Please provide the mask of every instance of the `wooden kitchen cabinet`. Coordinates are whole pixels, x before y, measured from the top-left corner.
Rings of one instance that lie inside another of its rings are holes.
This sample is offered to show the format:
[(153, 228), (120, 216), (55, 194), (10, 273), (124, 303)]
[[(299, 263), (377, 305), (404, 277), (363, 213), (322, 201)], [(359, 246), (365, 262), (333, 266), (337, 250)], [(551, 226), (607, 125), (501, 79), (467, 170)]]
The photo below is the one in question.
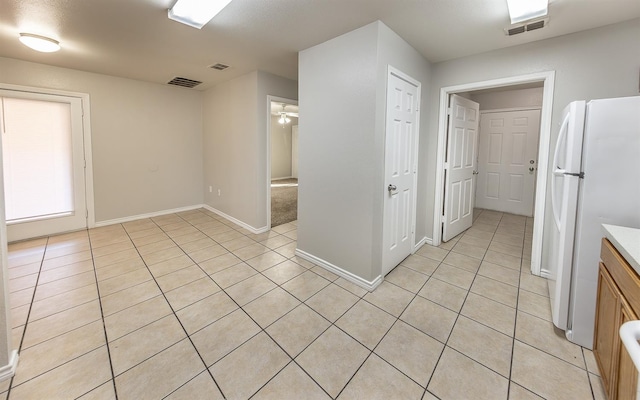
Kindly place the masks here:
[(607, 239), (603, 239), (601, 251), (601, 261), (599, 269), (598, 291), (595, 326), (594, 345), (593, 351), (598, 365), (605, 390), (609, 400), (620, 399), (618, 400), (636, 399), (638, 379), (638, 373), (621, 340), (618, 333), (620, 326), (625, 322), (631, 320), (638, 320), (637, 316), (640, 312), (640, 277)]

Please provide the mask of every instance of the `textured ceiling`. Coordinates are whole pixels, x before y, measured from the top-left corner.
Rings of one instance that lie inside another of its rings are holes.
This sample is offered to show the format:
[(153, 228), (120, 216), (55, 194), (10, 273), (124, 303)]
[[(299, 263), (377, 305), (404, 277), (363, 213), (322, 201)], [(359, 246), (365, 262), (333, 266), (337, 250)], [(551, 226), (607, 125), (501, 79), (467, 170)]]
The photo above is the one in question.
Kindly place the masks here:
[[(504, 35), (503, 30), (509, 23), (506, 0), (235, 0), (200, 31), (168, 19), (167, 12), (175, 0), (0, 0), (0, 56), (93, 72), (160, 83), (165, 83), (176, 76), (203, 81), (196, 89), (206, 89), (218, 83), (257, 69), (297, 80), (297, 52), (323, 42), (379, 19), (405, 39), (432, 63), (562, 35), (640, 17), (640, 0), (552, 0), (549, 7), (550, 24), (543, 29), (511, 37)], [(36, 53), (20, 44), (16, 38), (21, 31), (48, 36), (60, 40), (63, 50), (51, 54)], [(211, 70), (209, 66), (219, 62), (232, 66), (224, 71)]]

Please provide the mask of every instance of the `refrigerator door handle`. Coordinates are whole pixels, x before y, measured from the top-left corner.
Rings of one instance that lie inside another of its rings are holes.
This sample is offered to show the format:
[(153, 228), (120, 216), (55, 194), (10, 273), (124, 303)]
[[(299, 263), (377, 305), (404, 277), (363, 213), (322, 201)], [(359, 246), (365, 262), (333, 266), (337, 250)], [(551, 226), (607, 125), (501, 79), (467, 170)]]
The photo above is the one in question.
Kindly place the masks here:
[[(553, 172), (553, 176), (564, 176), (567, 170), (561, 169), (558, 165), (558, 161), (560, 149), (560, 145), (564, 139), (568, 131), (568, 127), (570, 118), (570, 113), (567, 113), (562, 123), (559, 133), (554, 154), (553, 163), (552, 165), (556, 166)], [(551, 194), (552, 210), (553, 218), (557, 228), (560, 229), (560, 218), (556, 196), (556, 180), (552, 176), (551, 185)]]

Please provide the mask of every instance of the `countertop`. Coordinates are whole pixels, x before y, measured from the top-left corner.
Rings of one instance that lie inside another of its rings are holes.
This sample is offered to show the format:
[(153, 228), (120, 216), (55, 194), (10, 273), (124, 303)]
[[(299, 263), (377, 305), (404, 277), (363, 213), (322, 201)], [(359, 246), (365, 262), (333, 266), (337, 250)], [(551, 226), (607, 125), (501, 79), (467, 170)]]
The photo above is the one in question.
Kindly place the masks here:
[(605, 236), (614, 246), (640, 276), (640, 229), (612, 225), (602, 224), (603, 229)]

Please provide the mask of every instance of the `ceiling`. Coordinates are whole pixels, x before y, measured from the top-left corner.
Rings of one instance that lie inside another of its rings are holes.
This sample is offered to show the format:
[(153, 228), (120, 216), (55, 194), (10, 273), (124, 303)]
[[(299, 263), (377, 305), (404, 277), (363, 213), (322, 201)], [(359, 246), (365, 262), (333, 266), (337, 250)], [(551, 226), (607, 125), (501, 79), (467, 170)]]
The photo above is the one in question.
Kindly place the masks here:
[[(510, 24), (505, 0), (234, 0), (200, 31), (168, 19), (167, 11), (176, 0), (0, 0), (0, 56), (151, 82), (164, 83), (177, 76), (202, 81), (196, 90), (202, 90), (257, 69), (292, 79), (297, 79), (297, 56), (298, 52), (379, 19), (401, 36), (432, 63), (562, 35), (640, 17), (640, 0), (551, 0), (549, 7), (549, 24), (546, 28), (509, 37), (502, 30)], [(37, 53), (20, 44), (17, 39), (20, 31), (51, 37), (61, 42), (62, 50), (56, 53)], [(232, 66), (222, 72), (208, 68), (216, 62)]]

